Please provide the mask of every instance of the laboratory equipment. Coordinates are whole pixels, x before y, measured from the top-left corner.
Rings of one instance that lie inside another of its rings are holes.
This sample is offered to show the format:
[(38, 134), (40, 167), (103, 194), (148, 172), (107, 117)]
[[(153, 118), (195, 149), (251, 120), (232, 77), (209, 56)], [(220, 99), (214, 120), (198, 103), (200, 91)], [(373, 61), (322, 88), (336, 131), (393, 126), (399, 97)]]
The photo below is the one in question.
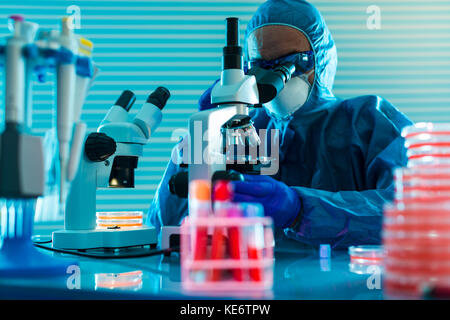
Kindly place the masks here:
[[(211, 181), (215, 172), (233, 170), (238, 172), (259, 174), (264, 167), (270, 167), (270, 159), (266, 155), (264, 146), (260, 149), (261, 141), (249, 115), (249, 107), (259, 107), (273, 99), (280, 92), (295, 70), (295, 66), (291, 63), (268, 70), (257, 67), (251, 69), (247, 75), (244, 73), (242, 49), (239, 44), (239, 20), (235, 18), (227, 18), (226, 45), (223, 49), (223, 68), (220, 81), (213, 88), (211, 94), (211, 103), (218, 107), (193, 114), (189, 120), (189, 131), (191, 139), (190, 149), (191, 161), (189, 165), (189, 181), (197, 179), (206, 179)], [(195, 138), (199, 135), (207, 138), (203, 141)]]
[(383, 232), (383, 243), (386, 249), (385, 270), (385, 286), (387, 295), (419, 296), (421, 288), (426, 285), (449, 285), (450, 273), (448, 267), (450, 263), (450, 222), (450, 211), (448, 207), (450, 202), (446, 202), (399, 204), (386, 207)]
[[(229, 181), (224, 181), (222, 180), (215, 183), (213, 189), (213, 200), (214, 216), (223, 218), (227, 216), (227, 211), (228, 205), (232, 200), (233, 193), (232, 186)], [(211, 259), (215, 260), (224, 258), (225, 252), (226, 230), (221, 227), (216, 227), (213, 231), (212, 239), (211, 254)], [(222, 276), (222, 269), (213, 269), (211, 273), (211, 281), (219, 281)]]
[(96, 219), (96, 193), (98, 188), (135, 188), (134, 172), (138, 163), (138, 158), (142, 156), (144, 147), (162, 120), (162, 110), (170, 96), (169, 91), (163, 87), (159, 87), (149, 95), (146, 102), (134, 117), (130, 115), (129, 111), (136, 99), (133, 92), (125, 90), (110, 109), (98, 128), (96, 132), (89, 133), (84, 139), (80, 167), (72, 183), (67, 199), (64, 221), (64, 230), (60, 230), (53, 233), (53, 244), (55, 248), (69, 249), (114, 248), (147, 245), (155, 245), (157, 241), (157, 234), (155, 228), (146, 226), (130, 228), (123, 228), (118, 226), (103, 228), (97, 228)]
[[(242, 242), (243, 238), (242, 229), (238, 226), (234, 225), (227, 228), (228, 239), (229, 255), (232, 261), (237, 262), (241, 261), (241, 248), (244, 246)], [(227, 214), (226, 218), (232, 221), (243, 217), (242, 211), (240, 207), (236, 206), (230, 206), (227, 210)], [(239, 268), (232, 268), (231, 270), (234, 281), (239, 282), (243, 282), (243, 269)]]
[[(208, 229), (203, 226), (197, 226), (195, 222), (200, 218), (207, 218), (212, 215), (211, 192), (211, 187), (209, 181), (205, 180), (194, 180), (190, 182), (189, 207), (190, 216), (192, 221), (190, 230), (193, 252), (193, 260), (198, 261), (205, 260), (207, 253)], [(193, 269), (195, 281), (205, 281), (206, 275), (204, 270), (198, 270)]]
[[(269, 291), (272, 287), (273, 281), (273, 230), (271, 218), (264, 217), (262, 212), (256, 214), (255, 210), (262, 210), (262, 207), (252, 204), (239, 204), (230, 202), (220, 210), (226, 210), (226, 215), (212, 215), (208, 217), (198, 217), (192, 220), (190, 216), (183, 221), (181, 228), (181, 272), (183, 289), (192, 292), (198, 292), (219, 293), (229, 295), (240, 295), (244, 293)], [(225, 238), (222, 243), (226, 248), (222, 257), (213, 256), (212, 247), (216, 246), (217, 251), (217, 242), (206, 242), (206, 250), (202, 259), (197, 259), (195, 255), (196, 246), (191, 239), (195, 234), (189, 231), (193, 228), (204, 228), (210, 234), (219, 229), (223, 230)], [(199, 272), (203, 273), (203, 277), (198, 277)]]
[(59, 38), (61, 54), (62, 59), (59, 60), (56, 67), (57, 81), (57, 130), (60, 167), (60, 206), (65, 202), (65, 187), (69, 158), (70, 144), (72, 137), (74, 110), (75, 89), (76, 73), (75, 69), (76, 65), (76, 54), (78, 50), (77, 41), (73, 33), (72, 22), (73, 17), (64, 17), (62, 20), (62, 26)]
[(385, 206), (383, 226), (383, 242), (386, 252), (384, 264), (385, 271), (384, 286), (387, 296), (395, 296), (420, 297), (424, 287), (445, 286), (450, 285), (450, 245), (450, 168), (449, 163), (450, 124), (442, 123), (420, 123), (405, 128), (402, 132), (407, 150), (408, 159), (408, 168), (397, 168), (394, 172), (395, 188), (395, 197), (394, 202)]
[(409, 162), (408, 163), (408, 167), (416, 167), (420, 165), (450, 165), (450, 123), (438, 123), (422, 122), (411, 126), (406, 127), (402, 132), (402, 135), (405, 139), (405, 146), (408, 150), (407, 153)]
[(350, 246), (348, 249), (348, 253), (350, 257), (349, 270), (350, 272), (358, 274), (372, 274), (377, 273), (381, 275), (383, 271), (383, 265), (385, 253), (383, 246), (375, 245), (362, 245), (358, 246)]
[(66, 260), (61, 260), (44, 254), (38, 251), (34, 246), (31, 239), (33, 228), (33, 219), (35, 211), (36, 198), (4, 198), (0, 200), (1, 227), (0, 258), (0, 277), (15, 277), (19, 278), (43, 276), (62, 276), (66, 274), (67, 268), (71, 265), (77, 265), (76, 261)]
[[(64, 216), (65, 195), (77, 171), (80, 161), (82, 145), (86, 130), (86, 124), (80, 118), (83, 106), (89, 90), (92, 85), (98, 70), (93, 63), (92, 57), (93, 43), (81, 36), (75, 37), (72, 31), (67, 30), (70, 19), (63, 17), (62, 24), (63, 31), (53, 30), (40, 30), (36, 41), (36, 45), (41, 53), (40, 62), (38, 66), (42, 69), (38, 76), (45, 77), (45, 69), (56, 70), (57, 85), (62, 89), (62, 93), (57, 94), (56, 109), (56, 131), (53, 127), (46, 134), (44, 142), (45, 150), (47, 154), (45, 167), (47, 172), (46, 187), (43, 197), (39, 198), (36, 213), (36, 221), (62, 220)], [(61, 44), (63, 38), (70, 38), (66, 46), (70, 45), (72, 52)], [(61, 147), (58, 154), (59, 144), (63, 145), (62, 149), (71, 148), (61, 153)], [(65, 79), (70, 82), (74, 81), (74, 84), (64, 83)], [(66, 163), (60, 163), (62, 155)], [(78, 45), (71, 43), (76, 41)]]
[(24, 55), (24, 48), (33, 41), (37, 28), (35, 24), (24, 20), (21, 16), (10, 16), (13, 23), (12, 30), (13, 34), (7, 41), (5, 48), (5, 128), (0, 138), (0, 198), (28, 198), (37, 197), (43, 193), (44, 180), (42, 138), (28, 134), (29, 129), (25, 121), (26, 96), (25, 89), (27, 81), (32, 79), (25, 79), (26, 70), (26, 64), (31, 64)]
[(423, 166), (404, 168), (396, 168), (394, 171), (395, 197), (395, 202), (416, 202), (420, 201), (425, 202), (432, 202), (438, 200), (450, 199), (450, 166), (438, 165), (440, 166)]
[[(85, 38), (79, 37), (78, 56), (76, 62), (76, 75), (73, 111), (73, 116), (74, 130), (71, 145), (70, 155), (68, 160), (66, 176), (67, 183), (70, 183), (74, 178), (79, 166), (81, 156), (83, 140), (86, 132), (86, 126), (85, 122), (81, 121), (81, 114), (84, 103), (89, 90), (92, 85), (98, 71), (98, 68), (93, 65), (91, 61), (93, 46), (92, 42)], [(65, 195), (59, 198), (64, 204)]]
[(119, 211), (114, 212), (97, 212), (97, 218), (96, 223), (98, 228), (110, 228), (115, 227), (126, 228), (143, 227), (143, 215), (142, 211), (124, 211), (126, 212)]
[[(265, 69), (258, 67), (252, 68), (246, 76), (243, 69), (243, 53), (239, 43), (239, 18), (226, 18), (226, 45), (223, 49), (221, 80), (213, 87), (211, 94), (211, 103), (218, 107), (193, 114), (189, 120), (189, 136), (190, 134), (188, 173), (184, 172), (178, 173), (171, 178), (169, 184), (170, 191), (180, 196), (188, 196), (186, 190), (191, 181), (202, 180), (213, 182), (217, 180), (242, 180), (242, 173), (261, 174), (276, 174), (270, 171), (278, 160), (276, 156), (267, 157), (265, 141), (260, 138), (249, 115), (249, 107), (259, 107), (275, 98), (290, 78), (295, 69), (295, 65), (289, 62), (271, 69)], [(167, 238), (166, 227), (162, 227), (162, 237)], [(169, 233), (173, 234), (172, 226)]]
[[(248, 59), (256, 58), (269, 42), (274, 49), (283, 41), (272, 36), (274, 42), (254, 41), (254, 35), (260, 34), (263, 40), (265, 31), (283, 29), (299, 35), (298, 29), (303, 31), (303, 39), (316, 54), (314, 58), (314, 74), (310, 96), (305, 104), (290, 117), (281, 121), (268, 114), (267, 109), (255, 109), (250, 112), (256, 129), (265, 128), (269, 134), (274, 129), (280, 141), (278, 145), (280, 169), (274, 177), (294, 189), (306, 209), (298, 221), (285, 230), (286, 236), (299, 242), (316, 246), (329, 242), (335, 249), (342, 249), (359, 242), (363, 239), (366, 243), (377, 243), (381, 241), (382, 208), (384, 203), (392, 198), (392, 167), (407, 164), (400, 130), (412, 122), (383, 97), (369, 95), (346, 99), (337, 98), (333, 92), (337, 61), (335, 42), (321, 14), (309, 1), (283, 0), (286, 5), (280, 6), (278, 0), (265, 0), (247, 24), (246, 41), (254, 43), (248, 51)], [(149, 211), (149, 220), (157, 227), (166, 224), (178, 224), (188, 214), (186, 202), (169, 193), (166, 182), (177, 172), (187, 170), (170, 161), (163, 179), (165, 183), (159, 186)], [(200, 100), (200, 109), (213, 107), (202, 102), (209, 100), (212, 89), (207, 89)], [(274, 50), (273, 55), (284, 55), (283, 50)], [(355, 164), (365, 170), (354, 170)], [(363, 149), (364, 157), (360, 156)]]
[(44, 191), (44, 155), (42, 139), (31, 134), (32, 75), (39, 57), (39, 52), (33, 44), (38, 25), (24, 20), (23, 16), (10, 16), (13, 35), (7, 39), (5, 50), (5, 128), (0, 137), (0, 200), (1, 226), (0, 276), (13, 277), (22, 277), (46, 275), (61, 275), (65, 273), (68, 266), (75, 263), (68, 261), (61, 261), (45, 255), (37, 251), (34, 247), (31, 239), (36, 200)]
[(213, 176), (232, 170), (240, 173), (267, 174), (272, 167), (272, 161), (277, 161), (276, 157), (268, 157), (264, 143), (259, 136), (249, 115), (249, 107), (259, 107), (275, 98), (295, 71), (295, 65), (290, 62), (268, 70), (260, 67), (251, 68), (246, 76), (243, 69), (243, 56), (242, 49), (239, 44), (239, 18), (227, 18), (226, 45), (223, 49), (223, 68), (220, 81), (213, 88), (211, 94), (211, 103), (218, 107), (193, 114), (189, 120), (190, 148), (187, 180), (185, 171), (173, 176), (170, 190), (180, 196), (186, 197), (186, 187), (180, 187), (180, 184), (199, 179), (212, 181), (218, 179)]
[[(262, 224), (256, 223), (254, 226), (244, 229), (247, 249), (248, 257), (251, 260), (259, 261), (263, 259), (264, 253), (264, 228)], [(258, 203), (241, 203), (243, 210), (244, 217), (251, 218), (260, 218), (264, 217), (264, 209), (262, 205)], [(250, 268), (249, 273), (250, 279), (257, 282), (262, 281), (263, 274), (264, 270), (260, 268)]]
[(381, 264), (383, 260), (384, 254), (384, 250), (382, 246), (374, 245), (363, 245), (359, 246), (349, 246), (348, 251), (352, 263), (371, 264)]
[(105, 289), (106, 290), (123, 290), (138, 291), (142, 289), (143, 281), (143, 273), (140, 269), (135, 271), (126, 272), (118, 273), (99, 273), (95, 274), (95, 290)]

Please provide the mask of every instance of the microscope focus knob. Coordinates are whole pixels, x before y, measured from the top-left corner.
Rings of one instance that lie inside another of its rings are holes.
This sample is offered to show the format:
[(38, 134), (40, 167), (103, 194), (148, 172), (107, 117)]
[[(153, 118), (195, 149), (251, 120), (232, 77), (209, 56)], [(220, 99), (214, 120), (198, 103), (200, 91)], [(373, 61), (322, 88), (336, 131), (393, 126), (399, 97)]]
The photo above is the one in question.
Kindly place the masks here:
[(89, 135), (86, 140), (85, 145), (85, 152), (88, 159), (94, 162), (99, 162), (104, 161), (116, 152), (116, 142), (110, 137), (103, 133), (94, 132)]

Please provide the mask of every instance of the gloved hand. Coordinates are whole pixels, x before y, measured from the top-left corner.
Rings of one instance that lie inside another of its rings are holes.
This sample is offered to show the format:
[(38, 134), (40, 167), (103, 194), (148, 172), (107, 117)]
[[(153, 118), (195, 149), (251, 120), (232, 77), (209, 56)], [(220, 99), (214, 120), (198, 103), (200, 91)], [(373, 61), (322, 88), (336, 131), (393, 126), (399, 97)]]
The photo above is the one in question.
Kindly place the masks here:
[(209, 87), (202, 95), (199, 99), (198, 103), (199, 109), (199, 111), (202, 111), (210, 109), (216, 107), (215, 105), (211, 104), (211, 92), (213, 88), (220, 79), (217, 79), (214, 83), (214, 84)]
[(233, 202), (256, 202), (263, 205), (265, 215), (272, 217), (275, 227), (285, 228), (290, 226), (294, 221), (300, 212), (302, 203), (299, 196), (294, 190), (283, 183), (274, 179), (269, 176), (261, 175), (250, 175), (244, 174), (244, 181), (231, 181), (234, 188), (234, 193)]

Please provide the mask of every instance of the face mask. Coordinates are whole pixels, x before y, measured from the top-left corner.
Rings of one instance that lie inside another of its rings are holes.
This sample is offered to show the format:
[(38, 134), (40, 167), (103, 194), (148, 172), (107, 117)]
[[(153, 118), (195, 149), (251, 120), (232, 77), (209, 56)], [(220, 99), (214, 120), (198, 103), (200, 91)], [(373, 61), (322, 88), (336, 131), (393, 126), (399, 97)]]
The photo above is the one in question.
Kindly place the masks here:
[(313, 69), (305, 74), (291, 78), (286, 84), (279, 94), (271, 101), (263, 106), (274, 115), (279, 118), (283, 118), (287, 117), (291, 115), (306, 103), (311, 89), (311, 86), (308, 80), (309, 75), (315, 70)]

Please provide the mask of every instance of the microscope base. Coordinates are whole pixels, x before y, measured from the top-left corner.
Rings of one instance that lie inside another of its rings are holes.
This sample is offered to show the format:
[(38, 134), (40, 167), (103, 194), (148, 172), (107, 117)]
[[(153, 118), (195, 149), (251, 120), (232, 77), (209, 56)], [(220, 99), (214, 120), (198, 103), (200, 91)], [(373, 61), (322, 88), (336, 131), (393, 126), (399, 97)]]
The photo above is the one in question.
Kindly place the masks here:
[(65, 249), (80, 249), (109, 248), (119, 248), (135, 246), (153, 245), (157, 244), (157, 233), (155, 228), (151, 227), (141, 227), (143, 228), (113, 230), (105, 229), (83, 230), (61, 230), (53, 232), (52, 240), (54, 248)]

